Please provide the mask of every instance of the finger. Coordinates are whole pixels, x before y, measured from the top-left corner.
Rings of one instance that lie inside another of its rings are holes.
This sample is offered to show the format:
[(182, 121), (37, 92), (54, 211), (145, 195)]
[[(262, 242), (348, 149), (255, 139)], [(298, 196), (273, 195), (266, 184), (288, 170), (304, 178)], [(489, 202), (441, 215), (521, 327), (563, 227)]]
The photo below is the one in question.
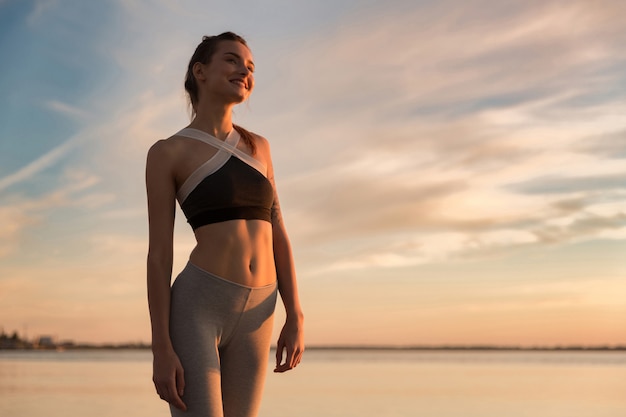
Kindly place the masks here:
[(303, 352), (304, 349), (300, 346), (298, 345), (294, 345), (289, 351), (288, 349), (289, 355), (289, 359), (288, 363), (290, 364), (291, 368), (295, 368), (301, 361), (302, 356)]
[(293, 355), (291, 364), (292, 366), (292, 368), (294, 368), (300, 363), (302, 354), (301, 355), (301, 351), (298, 349), (296, 349)]
[(171, 404), (175, 407), (180, 409), (184, 411), (186, 411), (186, 406), (179, 395), (175, 387), (171, 387), (168, 391), (168, 398), (167, 402)]
[(298, 347), (299, 348), (296, 348), (294, 355), (294, 361), (293, 366), (295, 367), (301, 362), (303, 350), (302, 349)]
[(276, 367), (277, 367), (282, 363), (284, 347), (280, 341), (276, 349)]
[(186, 412), (186, 406), (178, 394), (174, 381), (174, 377), (172, 379), (166, 382), (161, 381), (157, 383), (155, 381), (155, 385), (160, 398), (165, 401), (174, 406)]
[(178, 394), (174, 393), (175, 397), (170, 401), (168, 402), (171, 404), (175, 407), (183, 411), (186, 411), (187, 409), (186, 405), (178, 395)]
[(293, 369), (297, 364), (297, 360), (294, 360), (294, 357), (293, 352), (290, 351), (289, 348), (285, 348), (287, 349), (287, 353), (284, 362), (277, 365), (274, 371), (274, 372), (278, 372), (280, 373)]
[(294, 366), (295, 359), (293, 347), (288, 347), (287, 350), (287, 356), (285, 362), (289, 367), (289, 369), (292, 369), (295, 365)]
[[(275, 372), (283, 372), (289, 369), (289, 364), (285, 353), (286, 347), (282, 346), (281, 345), (281, 349), (277, 350)], [(284, 363), (283, 361), (284, 358)]]
[(184, 394), (185, 383), (184, 376), (184, 371), (181, 367), (177, 369), (176, 376), (176, 382), (177, 392), (179, 396), (183, 396)]
[(277, 366), (274, 370), (275, 373), (282, 373), (292, 369), (287, 363), (285, 363)]

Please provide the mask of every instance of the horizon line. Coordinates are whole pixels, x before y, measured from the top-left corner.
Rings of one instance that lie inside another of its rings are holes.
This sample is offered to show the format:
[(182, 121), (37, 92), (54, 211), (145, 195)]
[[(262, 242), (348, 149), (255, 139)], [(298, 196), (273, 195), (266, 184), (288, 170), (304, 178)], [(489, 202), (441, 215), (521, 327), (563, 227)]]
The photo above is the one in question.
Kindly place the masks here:
[[(430, 345), (347, 345), (317, 344), (306, 347), (306, 350), (315, 351), (350, 351), (463, 351), (626, 351), (626, 344), (605, 344), (583, 345), (579, 344), (555, 345), (535, 345), (531, 346), (515, 345), (477, 344), (472, 345), (452, 344)], [(138, 342), (124, 343), (70, 343), (66, 342), (35, 347), (22, 347), (26, 349), (40, 349), (53, 348), (76, 349), (151, 349), (151, 343)], [(0, 346), (0, 350), (12, 350), (15, 348), (5, 347)], [(271, 345), (270, 350), (275, 351), (277, 346)]]

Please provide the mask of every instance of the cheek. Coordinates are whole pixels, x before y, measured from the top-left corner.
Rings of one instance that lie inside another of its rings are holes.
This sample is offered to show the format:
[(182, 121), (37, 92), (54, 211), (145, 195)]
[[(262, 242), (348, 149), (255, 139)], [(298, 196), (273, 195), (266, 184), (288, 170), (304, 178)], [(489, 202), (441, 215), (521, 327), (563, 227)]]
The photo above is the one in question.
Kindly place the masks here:
[(255, 80), (253, 76), (251, 74), (249, 77), (249, 82), (248, 80), (249, 86), (249, 91), (250, 93), (253, 89), (255, 85)]

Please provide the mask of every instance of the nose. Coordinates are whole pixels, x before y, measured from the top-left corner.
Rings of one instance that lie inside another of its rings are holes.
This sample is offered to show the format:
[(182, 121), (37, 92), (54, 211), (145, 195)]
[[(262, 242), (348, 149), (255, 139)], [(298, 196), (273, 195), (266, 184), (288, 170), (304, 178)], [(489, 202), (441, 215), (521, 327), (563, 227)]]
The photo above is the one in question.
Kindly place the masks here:
[(241, 74), (245, 76), (249, 75), (251, 72), (247, 67), (246, 65), (241, 65), (240, 69), (239, 70), (240, 74)]

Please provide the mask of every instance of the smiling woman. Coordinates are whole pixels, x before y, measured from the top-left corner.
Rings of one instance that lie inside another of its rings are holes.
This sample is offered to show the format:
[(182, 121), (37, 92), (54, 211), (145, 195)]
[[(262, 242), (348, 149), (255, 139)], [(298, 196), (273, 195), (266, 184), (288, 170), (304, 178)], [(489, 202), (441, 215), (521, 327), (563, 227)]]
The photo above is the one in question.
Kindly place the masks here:
[[(146, 174), (149, 220), (148, 293), (152, 330), (155, 387), (161, 398), (168, 402), (173, 416), (234, 417), (254, 417), (258, 414), (273, 324), (273, 316), (278, 290), (286, 309), (286, 322), (278, 340), (275, 372), (283, 372), (298, 366), (303, 350), (302, 312), (298, 296), (292, 253), (278, 201), (268, 140), (231, 123), (232, 108), (248, 98), (254, 86), (252, 55), (245, 41), (230, 31), (217, 36), (204, 38), (189, 62), (185, 83), (194, 117), (190, 125), (168, 138), (154, 143), (148, 154)], [(174, 204), (177, 199), (196, 237), (196, 244), (185, 267), (170, 288), (173, 254)]]

